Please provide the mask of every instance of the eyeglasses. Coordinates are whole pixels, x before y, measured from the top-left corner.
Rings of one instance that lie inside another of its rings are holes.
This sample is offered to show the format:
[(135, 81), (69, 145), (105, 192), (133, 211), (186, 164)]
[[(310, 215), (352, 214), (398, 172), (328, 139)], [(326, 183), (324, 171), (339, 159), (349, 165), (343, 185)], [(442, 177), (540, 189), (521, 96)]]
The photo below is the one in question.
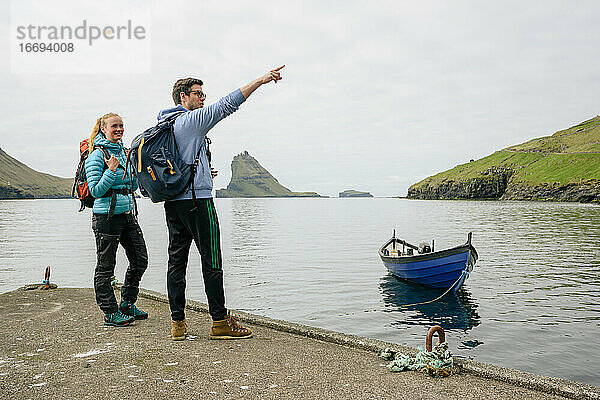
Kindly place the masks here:
[(206, 97), (206, 94), (199, 90), (193, 90), (195, 91), (190, 91), (190, 94), (194, 94), (198, 96), (198, 98), (203, 99), (207, 98)]

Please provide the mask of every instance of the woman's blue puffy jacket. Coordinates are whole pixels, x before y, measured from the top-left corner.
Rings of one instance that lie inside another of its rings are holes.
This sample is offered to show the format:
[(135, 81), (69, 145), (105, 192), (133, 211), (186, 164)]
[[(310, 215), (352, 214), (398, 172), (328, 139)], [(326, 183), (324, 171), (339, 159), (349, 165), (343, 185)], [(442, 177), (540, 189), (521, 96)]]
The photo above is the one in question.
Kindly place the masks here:
[[(94, 141), (95, 146), (103, 146), (109, 153), (114, 154), (119, 161), (120, 165), (115, 172), (109, 170), (106, 165), (104, 158), (104, 154), (101, 149), (95, 149), (88, 157), (85, 163), (85, 168), (88, 185), (91, 194), (95, 199), (93, 209), (93, 213), (102, 214), (109, 214), (111, 197), (101, 197), (110, 189), (129, 189), (133, 186), (134, 192), (137, 188), (137, 184), (136, 179), (132, 176), (133, 168), (130, 164), (128, 167), (129, 171), (125, 175), (126, 157), (122, 142), (113, 143), (107, 140), (103, 134), (99, 132)], [(117, 198), (114, 214), (120, 214), (133, 210), (133, 201), (131, 195), (116, 194)]]

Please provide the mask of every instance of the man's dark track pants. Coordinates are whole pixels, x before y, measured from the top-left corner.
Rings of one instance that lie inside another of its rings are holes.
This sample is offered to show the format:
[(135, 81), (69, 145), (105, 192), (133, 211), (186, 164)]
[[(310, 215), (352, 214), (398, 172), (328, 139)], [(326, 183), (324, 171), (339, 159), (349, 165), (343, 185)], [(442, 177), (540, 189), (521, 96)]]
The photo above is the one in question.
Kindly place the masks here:
[(172, 319), (177, 321), (184, 320), (186, 277), (186, 272), (190, 247), (193, 239), (200, 254), (205, 291), (208, 301), (210, 315), (213, 320), (222, 320), (226, 315), (225, 300), (223, 284), (222, 260), (220, 246), (220, 233), (217, 215), (212, 198), (203, 198), (195, 200), (180, 200), (165, 202), (164, 207), (169, 235), (167, 283), (167, 287)]

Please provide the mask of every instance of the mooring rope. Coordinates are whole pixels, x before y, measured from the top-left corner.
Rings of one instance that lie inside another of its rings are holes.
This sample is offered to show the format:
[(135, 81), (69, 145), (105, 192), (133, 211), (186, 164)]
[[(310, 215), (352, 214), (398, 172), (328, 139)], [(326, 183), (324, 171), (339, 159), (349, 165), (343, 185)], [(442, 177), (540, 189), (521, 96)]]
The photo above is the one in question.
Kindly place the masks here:
[(461, 274), (457, 280), (441, 295), (436, 298), (435, 299), (424, 302), (412, 303), (413, 304), (400, 305), (400, 307), (409, 307), (418, 305), (422, 305), (432, 303), (439, 300), (452, 290), (452, 289), (460, 280), (464, 275), (468, 274), (467, 270), (463, 270)]
[(431, 376), (440, 377), (445, 377), (450, 375), (454, 372), (453, 369), (454, 364), (452, 354), (448, 348), (448, 342), (437, 343), (430, 352), (420, 349), (419, 353), (414, 357), (410, 357), (391, 349), (387, 348), (380, 352), (380, 357), (390, 362), (387, 366), (391, 372), (399, 372), (407, 370), (414, 370), (422, 372)]

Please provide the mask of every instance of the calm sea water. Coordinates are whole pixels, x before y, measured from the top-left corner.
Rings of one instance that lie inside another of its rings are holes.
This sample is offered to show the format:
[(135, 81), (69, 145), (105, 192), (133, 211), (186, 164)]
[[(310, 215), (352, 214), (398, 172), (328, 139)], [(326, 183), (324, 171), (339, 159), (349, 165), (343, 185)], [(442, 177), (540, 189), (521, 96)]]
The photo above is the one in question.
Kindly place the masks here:
[[(221, 225), (227, 301), (229, 307), (254, 313), (412, 346), (423, 346), (428, 327), (438, 323), (444, 327), (452, 350), (456, 355), (551, 376), (563, 377), (600, 386), (600, 374), (597, 361), (600, 356), (600, 229), (600, 207), (580, 204), (460, 201), (414, 201), (395, 199), (215, 199)], [(0, 201), (0, 293), (40, 280), (46, 265), (52, 266), (52, 281), (62, 286), (91, 287), (95, 255), (90, 212), (77, 213), (78, 202), (70, 200), (37, 200), (33, 201)], [(394, 228), (398, 236), (410, 242), (435, 239), (437, 250), (465, 242), (469, 231), (473, 231), (473, 242), (480, 256), (478, 264), (462, 290), (435, 303), (407, 308), (402, 305), (434, 299), (441, 292), (398, 281), (388, 274), (377, 254), (378, 247), (390, 236)], [(150, 266), (142, 281), (142, 287), (166, 292), (167, 235), (162, 206), (143, 199), (140, 203), (140, 222), (149, 248)], [(195, 251), (190, 256), (187, 296), (205, 302), (199, 257)], [(127, 259), (119, 249), (117, 274), (122, 282)]]

